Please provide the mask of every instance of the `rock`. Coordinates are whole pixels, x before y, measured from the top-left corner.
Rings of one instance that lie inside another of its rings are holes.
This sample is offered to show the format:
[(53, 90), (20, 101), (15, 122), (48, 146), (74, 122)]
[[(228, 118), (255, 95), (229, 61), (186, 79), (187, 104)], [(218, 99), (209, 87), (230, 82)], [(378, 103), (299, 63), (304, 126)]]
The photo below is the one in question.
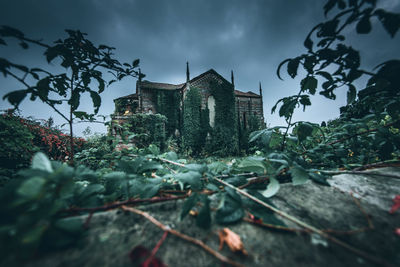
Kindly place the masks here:
[[(352, 246), (365, 252), (369, 255), (383, 259), (395, 266), (400, 266), (400, 237), (394, 233), (395, 228), (400, 228), (400, 212), (389, 214), (393, 197), (400, 193), (400, 179), (366, 175), (351, 175), (346, 174), (335, 176), (329, 180), (331, 187), (323, 186), (310, 181), (303, 185), (283, 184), (278, 194), (271, 198), (272, 202), (281, 210), (309, 224), (321, 229), (331, 229), (347, 231), (368, 227), (367, 213), (375, 229), (357, 233), (334, 236)], [(162, 236), (163, 231), (147, 220), (139, 215), (120, 210), (114, 210), (94, 214), (90, 222), (87, 232), (80, 245), (69, 249), (49, 254), (26, 264), (26, 266), (132, 266), (128, 256), (133, 247), (141, 245), (151, 251)], [(330, 241), (314, 234), (279, 231), (257, 226), (244, 221), (227, 227), (240, 235), (249, 256), (236, 255), (225, 246), (220, 253), (246, 266), (322, 266), (326, 267), (349, 266), (379, 266)], [(180, 213), (183, 200), (149, 205), (138, 206), (137, 208), (148, 212), (158, 220), (176, 230), (202, 241), (215, 250), (218, 250), (218, 230), (224, 227), (214, 224), (208, 231), (198, 228), (193, 217), (189, 215), (181, 222)], [(220, 262), (201, 248), (169, 234), (159, 250), (156, 256), (169, 266), (221, 266)], [(400, 168), (383, 168), (374, 172), (383, 173), (400, 173)], [(292, 222), (284, 220), (289, 227), (299, 227)], [(87, 216), (81, 216), (83, 223)], [(357, 201), (349, 193), (352, 192)]]

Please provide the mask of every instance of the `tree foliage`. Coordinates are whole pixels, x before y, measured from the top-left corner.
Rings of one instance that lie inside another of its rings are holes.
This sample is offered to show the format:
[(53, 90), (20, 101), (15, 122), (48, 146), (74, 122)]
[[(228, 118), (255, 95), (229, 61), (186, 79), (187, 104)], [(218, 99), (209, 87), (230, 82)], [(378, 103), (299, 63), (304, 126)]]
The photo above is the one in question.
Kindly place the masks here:
[[(332, 14), (332, 10), (336, 12), (333, 17), (315, 26), (308, 34), (303, 44), (308, 52), (296, 57), (284, 60), (277, 69), (277, 75), (281, 79), (281, 69), (286, 63), (288, 76), (296, 78), (299, 66), (303, 68), (307, 74), (301, 81), (298, 94), (280, 99), (272, 109), (273, 113), (280, 103), (279, 115), (285, 118), (288, 124), (282, 143), (282, 149), (285, 145), (288, 129), (294, 125), (291, 120), (296, 107), (302, 105), (304, 109), (311, 104), (310, 97), (317, 92), (327, 98), (332, 99), (336, 98), (335, 90), (342, 87), (347, 88), (347, 107), (342, 108), (342, 115), (349, 119), (353, 117), (361, 118), (373, 113), (378, 121), (388, 114), (394, 120), (399, 120), (400, 82), (398, 74), (400, 70), (400, 61), (395, 59), (384, 62), (378, 62), (373, 72), (362, 69), (360, 53), (351, 46), (346, 43), (345, 31), (355, 24), (357, 34), (369, 34), (372, 28), (372, 20), (377, 19), (381, 22), (383, 27), (390, 36), (394, 37), (400, 27), (400, 15), (378, 8), (375, 1), (350, 0), (346, 2), (342, 0), (329, 0), (324, 7), (325, 15)], [(364, 88), (357, 89), (354, 82), (365, 75), (369, 78)]]
[[(66, 30), (67, 38), (56, 40), (53, 44), (49, 44), (26, 37), (21, 31), (7, 26), (0, 27), (0, 44), (7, 45), (6, 39), (14, 39), (20, 42), (20, 46), (24, 49), (28, 49), (30, 45), (35, 45), (43, 48), (46, 59), (49, 64), (55, 62), (65, 69), (65, 72), (57, 73), (51, 70), (50, 71), (35, 67), (32, 68), (11, 62), (5, 58), (0, 58), (0, 72), (6, 77), (12, 77), (22, 85), (24, 89), (13, 91), (5, 95), (2, 99), (6, 99), (17, 108), (26, 96), (30, 96), (30, 100), (34, 101), (38, 98), (49, 106), (69, 124), (71, 143), (70, 151), (73, 159), (73, 125), (75, 118), (81, 119), (94, 120), (94, 115), (98, 113), (101, 103), (101, 99), (100, 94), (104, 91), (105, 87), (127, 76), (132, 76), (136, 77), (140, 74), (136, 69), (139, 63), (138, 59), (133, 61), (131, 64), (127, 63), (122, 64), (114, 58), (113, 53), (114, 48), (102, 44), (97, 46), (87, 39), (86, 34), (79, 31)], [(94, 111), (91, 115), (83, 111), (79, 111), (81, 94), (88, 93), (93, 103)], [(69, 107), (69, 112), (65, 115), (60, 108), (63, 103), (67, 103)], [(103, 71), (107, 71), (113, 75), (113, 79), (108, 80), (103, 77)], [(93, 90), (94, 84), (97, 84), (97, 89)], [(33, 79), (34, 83), (30, 82)]]

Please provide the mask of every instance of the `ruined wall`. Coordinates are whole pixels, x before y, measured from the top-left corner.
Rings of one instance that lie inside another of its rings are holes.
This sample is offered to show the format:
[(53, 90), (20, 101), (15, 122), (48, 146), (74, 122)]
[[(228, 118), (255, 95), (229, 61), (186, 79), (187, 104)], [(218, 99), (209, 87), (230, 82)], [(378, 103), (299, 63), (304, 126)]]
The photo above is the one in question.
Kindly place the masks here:
[(262, 99), (259, 97), (254, 97), (236, 96), (236, 108), (238, 112), (240, 117), (240, 121), (245, 123), (247, 125), (249, 117), (250, 116), (256, 116), (263, 123), (264, 119), (263, 116)]
[(209, 74), (211, 75), (206, 75), (195, 81), (190, 84), (190, 86), (198, 88), (202, 97), (202, 109), (205, 109), (207, 106), (208, 97), (211, 95), (211, 86), (213, 82), (221, 82), (219, 78), (215, 75), (213, 74)]
[(156, 103), (154, 102), (155, 90), (145, 88), (141, 88), (141, 102), (143, 110), (143, 113), (150, 113), (154, 114), (157, 113), (156, 107)]

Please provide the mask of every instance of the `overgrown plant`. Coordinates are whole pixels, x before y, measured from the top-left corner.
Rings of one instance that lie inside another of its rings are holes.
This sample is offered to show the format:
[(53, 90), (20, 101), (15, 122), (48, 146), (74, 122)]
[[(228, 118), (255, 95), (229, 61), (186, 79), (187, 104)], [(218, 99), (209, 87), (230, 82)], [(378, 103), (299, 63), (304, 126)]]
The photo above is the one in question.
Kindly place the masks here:
[[(5, 58), (0, 58), (0, 71), (6, 77), (12, 77), (22, 85), (25, 89), (14, 91), (5, 95), (2, 99), (6, 99), (17, 108), (21, 102), (26, 96), (30, 96), (30, 100), (34, 101), (38, 98), (49, 106), (66, 121), (69, 126), (71, 160), (73, 160), (74, 153), (73, 130), (73, 125), (76, 118), (81, 119), (94, 120), (94, 115), (98, 113), (101, 103), (100, 95), (108, 85), (127, 76), (137, 77), (139, 73), (136, 69), (139, 63), (138, 59), (134, 60), (132, 64), (126, 63), (122, 64), (114, 58), (113, 53), (114, 48), (104, 45), (95, 46), (91, 41), (86, 38), (86, 34), (79, 31), (66, 30), (67, 38), (56, 40), (53, 44), (49, 44), (27, 37), (19, 30), (3, 25), (0, 29), (0, 44), (7, 45), (6, 40), (11, 39), (18, 41), (20, 46), (24, 49), (28, 49), (30, 45), (39, 46), (45, 50), (44, 54), (48, 63), (57, 62), (61, 67), (65, 68), (65, 72), (57, 73), (51, 70), (49, 71), (39, 68), (31, 68), (11, 62)], [(91, 114), (78, 110), (80, 103), (80, 98), (83, 93), (88, 93), (93, 101), (94, 112)], [(113, 75), (114, 79), (106, 79), (103, 75), (103, 71), (107, 71)], [(69, 111), (66, 115), (60, 107), (66, 103), (69, 107)], [(97, 90), (93, 90), (94, 85), (94, 81), (97, 82)], [(36, 80), (36, 84), (29, 81)]]
[[(280, 103), (279, 115), (285, 118), (288, 124), (285, 131), (282, 142), (282, 150), (285, 146), (289, 129), (294, 125), (292, 121), (293, 112), (297, 106), (302, 105), (304, 109), (311, 104), (310, 96), (315, 94), (319, 88), (319, 93), (329, 99), (336, 99), (335, 90), (342, 87), (348, 87), (347, 97), (348, 111), (352, 110), (352, 114), (363, 111), (358, 117), (374, 114), (378, 121), (388, 113), (394, 120), (399, 120), (399, 105), (400, 97), (399, 92), (400, 82), (398, 74), (400, 70), (400, 61), (395, 59), (384, 62), (377, 62), (374, 72), (361, 69), (361, 60), (359, 52), (345, 43), (346, 38), (344, 32), (354, 24), (357, 34), (368, 34), (372, 29), (371, 20), (377, 19), (381, 22), (383, 27), (391, 37), (395, 36), (400, 26), (400, 15), (376, 7), (376, 1), (354, 0), (345, 1), (341, 0), (329, 0), (324, 7), (325, 16), (332, 10), (337, 11), (332, 18), (313, 27), (305, 39), (304, 44), (308, 51), (300, 56), (284, 60), (279, 66), (277, 72), (278, 77), (281, 78), (280, 73), (281, 67), (287, 63), (287, 72), (291, 78), (296, 78), (300, 65), (307, 72), (306, 77), (301, 80), (300, 87), (298, 94), (280, 99), (272, 109), (273, 113)], [(354, 81), (364, 76), (368, 76), (369, 80), (364, 88), (357, 91)], [(318, 82), (322, 80), (322, 86), (318, 88)]]

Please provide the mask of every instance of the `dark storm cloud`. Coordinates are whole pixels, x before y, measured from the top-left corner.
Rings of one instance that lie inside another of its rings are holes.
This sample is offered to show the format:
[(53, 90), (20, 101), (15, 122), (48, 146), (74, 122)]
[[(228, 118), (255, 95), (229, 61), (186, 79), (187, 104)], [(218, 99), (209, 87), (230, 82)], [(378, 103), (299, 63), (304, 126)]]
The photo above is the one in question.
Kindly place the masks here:
[[(259, 80), (263, 84), (265, 113), (268, 123), (275, 125), (282, 122), (275, 113), (272, 117), (269, 111), (274, 103), (283, 96), (296, 93), (298, 82), (287, 78), (285, 82), (278, 80), (275, 73), (277, 65), (286, 58), (295, 56), (305, 52), (302, 43), (309, 30), (317, 23), (323, 20), (322, 8), (325, 1), (317, 0), (309, 0), (305, 1), (291, 0), (280, 1), (276, 0), (208, 0), (204, 1), (188, 0), (124, 0), (87, 0), (83, 1), (25, 0), (14, 1), (8, 0), (0, 0), (0, 25), (6, 24), (20, 29), (28, 35), (48, 41), (52, 41), (64, 36), (63, 29), (78, 29), (89, 34), (88, 38), (96, 43), (102, 43), (116, 47), (116, 56), (122, 61), (129, 61), (140, 57), (142, 71), (147, 75), (146, 79), (162, 82), (180, 83), (185, 81), (185, 63), (189, 60), (192, 77), (212, 68), (227, 78), (230, 78), (230, 69), (234, 70), (237, 88), (246, 91), (251, 90), (257, 92)], [(399, 43), (397, 36), (395, 40), (390, 40), (388, 48), (383, 49), (369, 41), (354, 41), (356, 47), (376, 52), (362, 54), (368, 67), (378, 62), (375, 57), (384, 58), (400, 57), (395, 45)], [(316, 121), (333, 118), (338, 115), (338, 107), (346, 102), (342, 97), (339, 103), (331, 103), (328, 109), (325, 100), (317, 99), (307, 116), (299, 112), (298, 118)], [(123, 82), (104, 93), (101, 113), (110, 114), (113, 110), (113, 98), (134, 92), (136, 83), (132, 79)], [(8, 55), (24, 62), (39, 64), (38, 58), (11, 50)], [(399, 9), (399, 2), (386, 0), (382, 4), (389, 9)], [(26, 103), (22, 107), (25, 114), (35, 113), (31, 103)], [(0, 77), (0, 85), (11, 89), (13, 83)], [(390, 39), (382, 31), (376, 34), (386, 42)], [(7, 103), (1, 102), (0, 110), (9, 107)], [(48, 118), (44, 113), (38, 113), (37, 117)]]

